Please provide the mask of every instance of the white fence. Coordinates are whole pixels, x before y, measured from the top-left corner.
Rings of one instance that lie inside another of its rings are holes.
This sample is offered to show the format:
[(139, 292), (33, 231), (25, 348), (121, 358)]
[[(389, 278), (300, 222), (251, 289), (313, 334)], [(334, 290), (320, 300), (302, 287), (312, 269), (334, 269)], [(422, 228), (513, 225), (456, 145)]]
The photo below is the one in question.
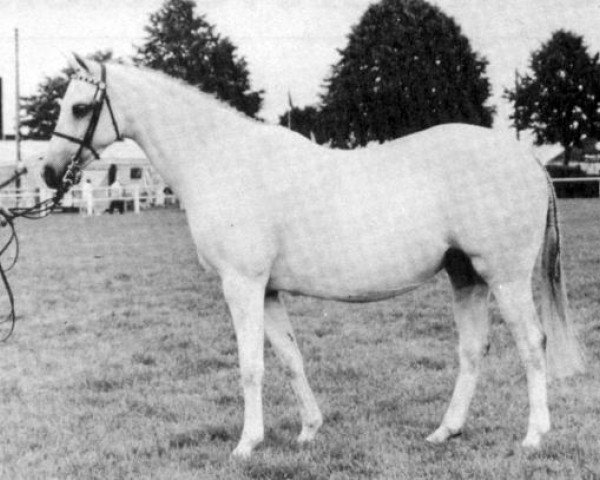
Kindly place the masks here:
[[(171, 194), (166, 194), (161, 190), (156, 190), (141, 188), (137, 184), (117, 189), (110, 187), (89, 188), (78, 186), (71, 189), (64, 197), (59, 208), (64, 211), (78, 211), (87, 215), (98, 214), (108, 211), (117, 211), (121, 212), (132, 211), (137, 214), (143, 208), (157, 207), (180, 206), (176, 197)], [(0, 205), (7, 208), (18, 207), (30, 207), (53, 196), (54, 191), (49, 189), (21, 190), (11, 189), (0, 190)]]
[[(138, 184), (117, 189), (109, 187), (92, 188), (88, 190), (79, 186), (72, 188), (65, 196), (61, 202), (60, 210), (77, 211), (89, 215), (118, 210), (120, 213), (128, 211), (139, 213), (143, 208), (176, 206), (182, 208), (181, 202), (172, 194), (166, 194), (160, 189), (153, 190), (146, 188), (141, 188)], [(52, 197), (54, 191), (47, 189), (24, 190), (8, 189), (0, 190), (0, 205), (7, 208), (17, 207), (28, 207)], [(552, 178), (553, 184), (578, 183), (596, 183), (600, 193), (600, 177), (574, 177), (570, 178)]]
[(558, 183), (579, 182), (591, 182), (591, 183), (595, 182), (600, 184), (600, 177), (567, 177), (563, 178), (552, 178), (553, 183)]

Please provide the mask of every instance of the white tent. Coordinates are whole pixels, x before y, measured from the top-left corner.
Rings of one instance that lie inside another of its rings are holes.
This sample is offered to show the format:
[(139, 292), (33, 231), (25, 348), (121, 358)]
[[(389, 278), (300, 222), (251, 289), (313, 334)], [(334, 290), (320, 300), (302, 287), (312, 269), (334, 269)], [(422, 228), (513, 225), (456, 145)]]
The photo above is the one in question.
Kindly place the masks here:
[[(129, 140), (117, 142), (103, 152), (101, 160), (93, 162), (84, 173), (84, 179), (89, 178), (94, 186), (105, 186), (108, 182), (108, 171), (111, 165), (115, 165), (117, 169), (117, 177), (120, 183), (124, 186), (135, 184), (147, 188), (164, 187), (164, 183), (153, 169), (142, 150), (133, 142)], [(44, 187), (40, 174), (44, 155), (47, 149), (48, 141), (41, 141), (27, 140), (21, 142), (21, 158), (28, 172), (22, 179), (22, 188), (29, 189)], [(16, 141), (0, 141), (0, 182), (13, 174), (16, 166)]]

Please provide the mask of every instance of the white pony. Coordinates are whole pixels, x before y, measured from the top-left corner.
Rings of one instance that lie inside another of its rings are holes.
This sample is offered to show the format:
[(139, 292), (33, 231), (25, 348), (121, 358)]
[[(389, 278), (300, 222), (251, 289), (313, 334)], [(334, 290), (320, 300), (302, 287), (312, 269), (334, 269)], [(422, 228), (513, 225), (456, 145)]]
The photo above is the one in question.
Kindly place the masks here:
[[(448, 273), (454, 293), (454, 313), (459, 335), (460, 370), (452, 398), (440, 426), (426, 440), (441, 443), (462, 430), (488, 342), (488, 299), (491, 291), (514, 337), (527, 374), (530, 411), (524, 446), (537, 447), (550, 426), (547, 398), (547, 370), (558, 377), (583, 370), (583, 362), (567, 315), (554, 192), (542, 167), (513, 140), (476, 126), (446, 124), (379, 146), (349, 151), (325, 149), (290, 131), (251, 120), (210, 96), (160, 73), (121, 65), (102, 65), (77, 59), (82, 71), (70, 83), (63, 100), (56, 136), (50, 141), (43, 174), (50, 187), (58, 188), (74, 167), (83, 167), (120, 136), (134, 139), (183, 202), (201, 265), (218, 272), (236, 332), (245, 406), (243, 432), (233, 455), (247, 457), (263, 437), (262, 384), (265, 333), (285, 367), (300, 407), (302, 427), (298, 441), (312, 441), (323, 419), (305, 375), (301, 356), (279, 292), (286, 292), (351, 302), (364, 302), (389, 298), (416, 287), (443, 269)], [(542, 323), (538, 319), (532, 296), (532, 273), (540, 248), (542, 252)]]

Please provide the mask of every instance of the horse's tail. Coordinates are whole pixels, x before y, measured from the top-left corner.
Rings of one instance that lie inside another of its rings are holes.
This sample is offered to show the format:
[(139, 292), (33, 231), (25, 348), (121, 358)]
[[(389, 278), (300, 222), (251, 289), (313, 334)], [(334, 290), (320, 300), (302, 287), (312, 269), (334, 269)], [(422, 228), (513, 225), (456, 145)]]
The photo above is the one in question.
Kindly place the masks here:
[(575, 334), (573, 325), (568, 316), (568, 305), (565, 282), (562, 272), (560, 231), (558, 222), (555, 192), (550, 179), (547, 175), (548, 185), (548, 203), (547, 218), (541, 258), (542, 287), (541, 296), (541, 314), (543, 327), (546, 337), (546, 351), (547, 365), (549, 376), (556, 378), (561, 378), (584, 371), (584, 359)]

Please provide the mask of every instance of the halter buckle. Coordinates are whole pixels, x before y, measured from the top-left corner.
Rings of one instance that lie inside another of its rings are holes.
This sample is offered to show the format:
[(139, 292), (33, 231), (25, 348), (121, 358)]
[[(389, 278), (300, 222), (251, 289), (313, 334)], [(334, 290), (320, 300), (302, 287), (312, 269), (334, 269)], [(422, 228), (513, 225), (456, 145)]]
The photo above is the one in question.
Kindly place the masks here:
[(66, 191), (73, 186), (79, 183), (82, 177), (82, 173), (81, 169), (76, 161), (75, 155), (73, 156), (62, 180), (62, 188)]

